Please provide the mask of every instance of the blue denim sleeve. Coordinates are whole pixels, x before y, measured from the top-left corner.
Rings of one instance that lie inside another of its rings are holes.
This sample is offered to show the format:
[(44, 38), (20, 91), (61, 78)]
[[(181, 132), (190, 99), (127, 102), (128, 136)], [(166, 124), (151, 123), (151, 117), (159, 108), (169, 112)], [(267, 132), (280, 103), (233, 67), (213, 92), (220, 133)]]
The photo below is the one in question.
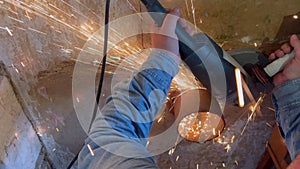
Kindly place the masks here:
[(276, 118), (279, 125), (280, 130), (281, 134), (285, 140), (291, 157), (293, 159), (300, 154), (300, 79), (295, 79), (297, 80), (292, 80), (285, 83), (281, 85), (274, 89), (272, 98), (276, 113)]
[(108, 99), (106, 104), (97, 115), (92, 125), (91, 131), (84, 147), (79, 154), (78, 165), (79, 168), (114, 168), (123, 169), (128, 168), (132, 169), (137, 168), (157, 168), (156, 164), (147, 150), (146, 145), (147, 139), (154, 120), (166, 98), (172, 79), (178, 72), (178, 65), (168, 54), (157, 50), (153, 50), (146, 62), (141, 66), (140, 70), (133, 74), (132, 78), (128, 81), (124, 81), (117, 84), (112, 91), (112, 96)]

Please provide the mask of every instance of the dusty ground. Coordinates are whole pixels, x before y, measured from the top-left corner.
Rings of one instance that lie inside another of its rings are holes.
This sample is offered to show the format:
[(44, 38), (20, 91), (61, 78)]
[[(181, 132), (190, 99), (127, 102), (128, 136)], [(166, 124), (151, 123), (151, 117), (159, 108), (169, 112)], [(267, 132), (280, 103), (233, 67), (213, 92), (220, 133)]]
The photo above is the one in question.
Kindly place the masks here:
[(223, 48), (227, 49), (243, 47), (255, 47), (254, 42), (259, 46), (265, 38), (274, 39), (284, 16), (295, 14), (299, 12), (300, 6), (299, 2), (296, 0), (289, 0), (285, 1), (281, 0), (247, 0), (243, 1), (235, 0), (228, 0), (224, 1), (220, 0), (203, 0), (199, 1), (191, 0), (187, 0), (189, 12), (187, 12), (185, 2), (184, 0), (177, 0), (175, 1), (165, 0), (160, 1), (170, 8), (179, 7), (182, 9), (182, 15), (191, 22), (194, 23), (191, 7), (191, 2), (194, 2), (196, 24), (199, 29), (207, 33), (211, 36), (218, 42), (223, 45)]

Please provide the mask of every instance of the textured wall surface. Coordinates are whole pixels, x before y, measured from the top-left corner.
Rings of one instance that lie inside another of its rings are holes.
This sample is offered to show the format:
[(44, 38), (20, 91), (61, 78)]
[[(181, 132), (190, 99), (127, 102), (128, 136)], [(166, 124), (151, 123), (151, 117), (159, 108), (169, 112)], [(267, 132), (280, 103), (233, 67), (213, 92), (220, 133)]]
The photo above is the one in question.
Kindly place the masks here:
[(41, 150), (41, 144), (38, 139), (37, 135), (28, 119), (25, 115), (21, 107), (10, 83), (6, 77), (0, 75), (0, 122), (1, 126), (0, 133), (0, 168), (10, 169), (21, 168), (34, 168), (36, 164), (37, 159)]
[[(17, 90), (24, 101), (24, 105), (27, 110), (27, 116), (31, 120), (38, 135), (45, 146), (46, 152), (51, 164), (56, 168), (66, 168), (73, 157), (81, 148), (85, 135), (81, 128), (73, 109), (72, 100), (72, 90), (71, 80), (73, 68), (74, 62), (88, 39), (104, 25), (105, 0), (98, 1), (94, 0), (75, 1), (71, 0), (63, 1), (45, 1), (36, 0), (34, 1), (0, 1), (0, 59), (6, 66), (14, 84)], [(137, 0), (131, 1), (130, 5), (127, 1), (121, 0), (114, 0), (111, 4), (111, 20), (139, 11), (140, 5)], [(15, 116), (0, 118), (8, 123), (4, 133), (11, 132), (14, 128)], [(140, 20), (124, 25), (128, 28), (139, 27)], [(98, 51), (102, 51), (103, 40), (102, 37), (98, 37), (100, 42)], [(13, 137), (0, 144), (11, 143)], [(133, 38), (132, 42), (137, 43), (139, 38)], [(2, 155), (6, 153), (3, 148), (1, 150)], [(64, 74), (65, 67), (67, 67), (67, 72)], [(16, 117), (19, 112), (14, 112)], [(53, 81), (49, 83), (48, 78)], [(12, 103), (7, 102), (8, 105)]]

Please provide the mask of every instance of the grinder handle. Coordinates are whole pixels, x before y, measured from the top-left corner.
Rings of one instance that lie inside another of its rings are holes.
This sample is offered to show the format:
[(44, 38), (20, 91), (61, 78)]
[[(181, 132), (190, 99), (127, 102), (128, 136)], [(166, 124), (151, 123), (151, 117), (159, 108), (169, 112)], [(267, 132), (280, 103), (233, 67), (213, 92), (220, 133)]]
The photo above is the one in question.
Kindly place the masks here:
[(264, 70), (269, 76), (270, 77), (272, 77), (283, 69), (288, 62), (293, 58), (294, 58), (295, 54), (295, 51), (290, 52), (292, 53), (287, 54), (284, 56), (274, 61), (265, 67)]
[[(193, 53), (193, 50), (196, 50), (195, 42), (193, 38), (188, 34), (180, 24), (177, 24), (176, 27), (176, 33), (178, 37), (179, 41), (180, 55), (181, 53), (182, 60), (184, 60)], [(154, 20), (158, 26), (161, 26), (162, 25), (166, 15), (167, 15), (168, 11), (156, 0), (141, 0), (142, 2), (146, 7), (151, 16)]]

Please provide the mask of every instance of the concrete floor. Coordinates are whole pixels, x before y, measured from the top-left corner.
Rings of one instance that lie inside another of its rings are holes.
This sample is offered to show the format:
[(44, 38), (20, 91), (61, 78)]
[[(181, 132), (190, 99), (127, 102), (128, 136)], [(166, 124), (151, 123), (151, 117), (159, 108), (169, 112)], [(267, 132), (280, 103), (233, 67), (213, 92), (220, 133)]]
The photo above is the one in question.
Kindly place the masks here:
[[(73, 59), (76, 59), (87, 38), (87, 28), (79, 24), (85, 23), (100, 28), (96, 23), (103, 20), (104, 10), (104, 0), (100, 2), (91, 0), (83, 1), (65, 1), (71, 4), (73, 8), (59, 1), (50, 2), (45, 10), (64, 22), (58, 22), (48, 17), (42, 17), (31, 11), (21, 8), (23, 4), (0, 3), (1, 27), (0, 38), (0, 49), (1, 59), (6, 65), (12, 75), (12, 79), (27, 104), (34, 127), (43, 141), (53, 168), (65, 168), (76, 153), (80, 150), (86, 135), (79, 123), (73, 107), (72, 98), (72, 76), (74, 65)], [(188, 1), (189, 13), (185, 8), (185, 0), (162, 0), (161, 2), (168, 7), (181, 6), (183, 17), (194, 23), (191, 11), (191, 2), (194, 2), (196, 23), (199, 28), (213, 37), (225, 49), (249, 47), (254, 48), (260, 46), (265, 38), (274, 39), (283, 17), (297, 13), (300, 8), (299, 0), (254, 1), (250, 0), (242, 1), (232, 0), (224, 1), (220, 0)], [(219, 141), (213, 141), (201, 144), (184, 141), (180, 142), (173, 154), (169, 155), (168, 151), (155, 157), (160, 168), (219, 168), (254, 168), (264, 150), (265, 144), (271, 133), (274, 122), (274, 112), (270, 111), (271, 105), (269, 95), (263, 103), (261, 116), (256, 116), (255, 120), (249, 123), (245, 132), (241, 137), (240, 133), (249, 114), (246, 110), (231, 106), (226, 108), (224, 115), (226, 122), (226, 128)], [(145, 9), (135, 0), (125, 1), (121, 0), (113, 3), (111, 9), (112, 20)], [(107, 75), (107, 79), (105, 83), (101, 105), (110, 92), (110, 82), (111, 76)], [(132, 39), (131, 42), (142, 43), (142, 46), (150, 46), (147, 37)], [(66, 16), (63, 12), (51, 9), (53, 5), (64, 10), (68, 13), (73, 13), (76, 18)], [(64, 23), (73, 25), (76, 30), (67, 27)], [(5, 27), (7, 27), (13, 31), (12, 37)], [(231, 149), (227, 152), (224, 148), (230, 145)], [(38, 0), (34, 4), (41, 5)], [(235, 136), (232, 143), (231, 138)], [(169, 119), (165, 119), (166, 124)]]

